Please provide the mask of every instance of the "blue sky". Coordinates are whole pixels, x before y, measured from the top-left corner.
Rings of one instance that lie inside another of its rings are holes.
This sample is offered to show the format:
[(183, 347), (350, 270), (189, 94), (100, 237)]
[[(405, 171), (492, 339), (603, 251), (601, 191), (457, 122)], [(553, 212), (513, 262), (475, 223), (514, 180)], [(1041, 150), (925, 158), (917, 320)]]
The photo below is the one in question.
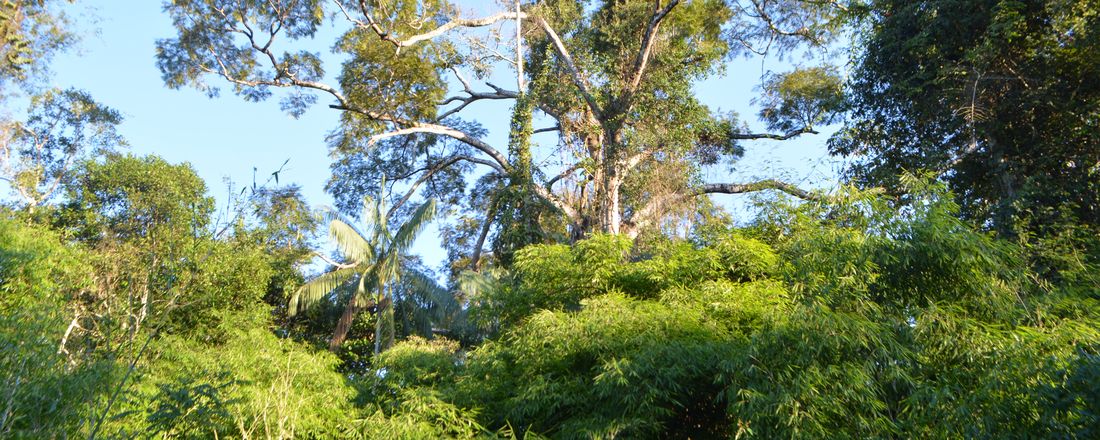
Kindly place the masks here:
[[(155, 40), (174, 36), (174, 30), (159, 1), (88, 0), (75, 10), (84, 38), (77, 51), (59, 56), (52, 63), (54, 87), (75, 87), (89, 91), (97, 100), (122, 112), (126, 119), (120, 129), (134, 154), (156, 154), (174, 162), (189, 162), (205, 180), (213, 195), (223, 202), (227, 193), (225, 179), (250, 185), (255, 167), (259, 182), (290, 159), (279, 180), (299, 184), (310, 203), (316, 206), (332, 204), (323, 187), (329, 176), (329, 157), (325, 137), (338, 123), (338, 112), (327, 108), (325, 99), (297, 120), (280, 111), (276, 100), (251, 104), (225, 90), (220, 98), (210, 99), (194, 89), (170, 90), (164, 86), (154, 62)], [(820, 134), (783, 142), (763, 141), (746, 144), (747, 153), (732, 172), (725, 167), (706, 171), (708, 181), (741, 182), (776, 176), (805, 187), (827, 188), (835, 185), (838, 163), (826, 154), (825, 143), (832, 130), (827, 128)], [(750, 126), (763, 132), (763, 128), (752, 116), (757, 112), (750, 103), (763, 72), (789, 70), (793, 64), (775, 59), (739, 59), (730, 63), (724, 76), (709, 79), (697, 85), (698, 95), (712, 108), (736, 112), (749, 120)], [(508, 104), (498, 102), (473, 104), (462, 113), (483, 123), (490, 132), (488, 142), (504, 146), (509, 116)], [(434, 266), (444, 257), (434, 231), (427, 232), (414, 249)], [(338, 31), (328, 28), (319, 34), (310, 49), (325, 52)], [(490, 2), (474, 2), (463, 13), (467, 16), (479, 16), (491, 11)], [(721, 202), (733, 207), (744, 201), (746, 196), (717, 196)], [(333, 58), (326, 66), (331, 73), (339, 69)], [(514, 84), (505, 77), (498, 84)]]

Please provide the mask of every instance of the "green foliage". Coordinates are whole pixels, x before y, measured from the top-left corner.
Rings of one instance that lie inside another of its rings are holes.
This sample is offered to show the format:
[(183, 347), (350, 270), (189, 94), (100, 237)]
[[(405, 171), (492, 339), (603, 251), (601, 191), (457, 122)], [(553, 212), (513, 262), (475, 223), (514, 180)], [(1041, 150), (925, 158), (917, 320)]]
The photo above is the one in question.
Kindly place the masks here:
[(52, 55), (69, 47), (75, 42), (76, 37), (68, 28), (71, 24), (69, 17), (59, 10), (60, 1), (52, 0), (5, 0), (0, 5), (0, 89), (11, 83), (22, 85), (41, 79), (47, 68), (47, 62)]
[(20, 224), (4, 213), (0, 220), (0, 435), (18, 438), (40, 438), (63, 437), (76, 432), (90, 420), (94, 413), (94, 404), (101, 396), (104, 386), (114, 375), (110, 364), (85, 359), (86, 353), (74, 347), (71, 351), (63, 350), (66, 328), (74, 316), (67, 303), (92, 285), (92, 277), (83, 252), (64, 246), (56, 234), (44, 228)]
[[(519, 250), (511, 273), (499, 268), (460, 276), (468, 310), (434, 309), (429, 298), (450, 292), (428, 286), (429, 278), (407, 274), (385, 292), (416, 307), (393, 306), (394, 335), (411, 335), (419, 316), (460, 325), (463, 316), (476, 327), (453, 334), (468, 343), (412, 337), (369, 359), (340, 358), (309, 343), (275, 336), (271, 308), (263, 305), (277, 262), (268, 252), (292, 241), (282, 220), (238, 225), (235, 235), (222, 239), (180, 234), (173, 213), (193, 213), (138, 192), (125, 196), (158, 221), (136, 233), (63, 242), (60, 234), (8, 220), (0, 223), (0, 305), (15, 312), (0, 317), (0, 343), (6, 431), (18, 436), (83, 436), (104, 414), (97, 432), (107, 436), (155, 435), (167, 438), (246, 437), (381, 438), (616, 437), (873, 438), (1087, 438), (1095, 434), (1100, 300), (1086, 273), (1053, 284), (1030, 271), (1023, 247), (966, 226), (952, 195), (928, 180), (904, 177), (908, 197), (901, 201), (849, 188), (819, 202), (769, 206), (749, 229), (712, 224), (690, 240), (655, 239), (639, 247), (627, 236), (597, 235), (572, 245), (535, 245)], [(90, 209), (78, 217), (64, 211), (58, 221), (71, 231), (114, 228), (123, 213)], [(349, 225), (342, 233), (346, 256), (385, 255)], [(130, 306), (117, 316), (101, 311), (122, 307), (124, 294), (149, 288), (156, 309)], [(188, 264), (150, 265), (149, 251), (176, 251)], [(411, 241), (412, 233), (373, 227), (394, 243)], [(60, 343), (68, 321), (80, 324), (67, 344)], [(75, 313), (104, 313), (108, 319), (70, 319)], [(351, 284), (337, 287), (337, 296), (355, 294)], [(120, 395), (109, 410), (103, 404), (114, 390)], [(64, 223), (75, 218), (92, 218), (92, 224)], [(138, 350), (134, 340), (149, 340), (148, 350)], [(133, 275), (160, 266), (142, 280)], [(368, 217), (384, 210), (368, 204)]]
[(151, 240), (180, 239), (201, 234), (207, 225), (213, 209), (213, 200), (205, 195), (206, 185), (188, 164), (175, 165), (155, 156), (139, 157), (128, 155), (110, 155), (105, 161), (86, 161), (76, 180), (68, 185), (67, 198), (68, 216), (74, 216), (73, 222), (81, 228), (73, 231), (76, 236), (89, 241), (146, 239)]
[(119, 112), (94, 101), (88, 93), (73, 89), (63, 90), (52, 89), (30, 97), (30, 104), (25, 121), (11, 122), (0, 120), (0, 163), (1, 177), (10, 183), (12, 192), (19, 196), (19, 204), (32, 209), (49, 201), (63, 185), (73, 178), (73, 166), (83, 160), (99, 158), (126, 144), (115, 128), (123, 120)]
[(233, 383), (232, 379), (226, 379), (227, 373), (218, 374), (216, 383), (196, 383), (193, 377), (184, 377), (175, 382), (158, 385), (159, 393), (153, 398), (154, 406), (149, 409), (146, 419), (149, 425), (149, 431), (158, 433), (164, 438), (201, 438), (204, 434), (229, 431), (231, 416), (225, 407), (227, 403), (220, 397)]
[(342, 434), (347, 438), (358, 438), (383, 440), (397, 438), (420, 439), (457, 439), (496, 438), (477, 422), (473, 414), (441, 399), (438, 394), (428, 389), (416, 389), (409, 391), (401, 391), (400, 404), (389, 414), (380, 410), (362, 419), (356, 420), (357, 427)]
[[(456, 311), (453, 297), (427, 276), (410, 269), (405, 254), (417, 236), (437, 213), (434, 200), (421, 205), (391, 233), (390, 214), (382, 198), (376, 199), (368, 197), (363, 200), (362, 219), (366, 228), (362, 232), (343, 219), (338, 213), (331, 213), (330, 236), (347, 262), (301, 286), (290, 298), (288, 309), (290, 316), (305, 308), (318, 303), (334, 292), (341, 293), (341, 287), (349, 293), (345, 298), (332, 298), (344, 302), (343, 311), (330, 340), (330, 348), (335, 349), (344, 342), (359, 311), (368, 308), (374, 309), (376, 326), (373, 336), (376, 354), (392, 345), (395, 337), (395, 309), (400, 307), (403, 313), (399, 317), (419, 321), (404, 327), (405, 335), (412, 334), (410, 325), (423, 334), (430, 335), (432, 323), (442, 321), (445, 315)], [(400, 297), (396, 293), (406, 271), (412, 272), (410, 282), (402, 285)], [(426, 309), (431, 310), (434, 314), (417, 313)]]
[(459, 401), (483, 407), (495, 427), (506, 424), (564, 437), (605, 437), (618, 435), (635, 436), (677, 429), (675, 420), (680, 419), (690, 429), (689, 423), (704, 423), (709, 427), (725, 418), (711, 382), (717, 361), (729, 353), (732, 336), (690, 309), (675, 309), (657, 303), (633, 300), (621, 296), (611, 295), (586, 300), (584, 309), (576, 314), (544, 312), (535, 315), (500, 342), (486, 345), (469, 355), (468, 375), (459, 380)]
[(815, 67), (796, 70), (787, 73), (771, 75), (762, 86), (764, 94), (757, 103), (761, 105), (760, 117), (771, 129), (786, 132), (803, 129), (811, 129), (816, 126), (836, 123), (839, 119), (839, 112), (843, 105), (842, 80), (834, 67)]
[(1076, 230), (1095, 237), (1100, 220), (1100, 176), (1095, 165), (1100, 159), (1097, 115), (1100, 110), (1100, 88), (1093, 79), (1100, 73), (1096, 60), (1100, 53), (1100, 19), (1095, 2), (1066, 0), (1024, 2), (996, 0), (916, 1), (871, 1), (869, 13), (862, 22), (850, 88), (851, 119), (831, 142), (832, 151), (856, 158), (850, 174), (858, 184), (898, 189), (900, 171), (933, 170), (952, 186), (965, 216), (1008, 237), (1019, 236), (1042, 247), (1044, 239)]
[[(461, 356), (416, 342), (384, 365), (385, 375), (397, 389), (428, 393), (471, 414), (486, 428), (538, 432), (561, 438), (651, 437), (866, 438), (917, 436), (923, 438), (1066, 438), (1094, 432), (1093, 407), (1095, 351), (1100, 335), (1093, 289), (1057, 290), (1031, 276), (1017, 246), (970, 228), (956, 217), (958, 208), (943, 187), (906, 177), (911, 197), (903, 207), (877, 193), (846, 189), (829, 202), (770, 207), (750, 230), (710, 230), (695, 243), (654, 243), (640, 254), (622, 237), (597, 236), (573, 246), (535, 245), (519, 251), (513, 274), (464, 275), (471, 293), (471, 315), (499, 323), (499, 334)], [(389, 390), (373, 396), (392, 405), (408, 397)], [(768, 245), (748, 237), (768, 238)]]
[(440, 338), (429, 340), (416, 336), (412, 336), (379, 356), (374, 365), (383, 377), (385, 384), (394, 388), (394, 391), (413, 386), (428, 386), (453, 379), (457, 365), (455, 361), (455, 355), (459, 348), (458, 344), (453, 341)]
[[(157, 341), (148, 360), (143, 362), (142, 374), (128, 393), (123, 406), (103, 431), (120, 435), (154, 432), (166, 438), (255, 437), (278, 438), (312, 437), (317, 438), (337, 438), (349, 426), (348, 415), (356, 412), (352, 404), (356, 392), (336, 370), (340, 362), (336, 357), (289, 340), (276, 337), (264, 327), (249, 324), (227, 336), (224, 342), (211, 344), (173, 335)], [(266, 318), (243, 315), (236, 318), (239, 325), (255, 319), (262, 323)]]

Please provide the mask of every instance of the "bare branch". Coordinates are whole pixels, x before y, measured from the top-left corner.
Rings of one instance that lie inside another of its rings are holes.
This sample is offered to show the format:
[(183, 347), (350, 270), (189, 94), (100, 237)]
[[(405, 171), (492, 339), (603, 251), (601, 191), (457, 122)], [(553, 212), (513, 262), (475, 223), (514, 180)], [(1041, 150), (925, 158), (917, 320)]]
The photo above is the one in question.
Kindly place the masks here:
[(473, 271), (478, 272), (480, 268), (480, 263), (484, 245), (490, 229), (493, 223), (492, 220), (495, 214), (496, 208), (495, 203), (491, 203), (477, 241), (474, 248), (474, 252), (471, 258), (471, 266)]
[(524, 88), (524, 76), (523, 53), (522, 24), (522, 18), (521, 1), (517, 0), (515, 2), (516, 21), (515, 25), (516, 29), (516, 59), (515, 64), (517, 72), (517, 90), (522, 92)]
[(562, 128), (561, 125), (554, 125), (556, 126), (542, 128), (533, 130), (531, 134), (536, 134), (540, 133), (549, 132), (561, 131)]
[(628, 170), (632, 170), (640, 164), (644, 160), (656, 154), (654, 150), (646, 150), (633, 155), (625, 160), (625, 168)]
[(571, 74), (573, 81), (593, 113), (599, 119), (603, 118), (603, 113), (589, 88), (584, 76), (576, 65), (572, 57), (569, 53), (562, 40), (545, 19), (539, 18), (537, 20), (544, 31), (551, 40), (558, 54), (565, 63)]
[(818, 132), (809, 127), (804, 127), (787, 132), (786, 134), (761, 133), (739, 133), (731, 135), (731, 139), (744, 140), (756, 140), (761, 139), (786, 140), (805, 134), (818, 134)]
[[(764, 21), (769, 30), (775, 35), (791, 37), (799, 37), (805, 39), (814, 45), (820, 45), (824, 42), (814, 34), (812, 30), (805, 26), (792, 30), (780, 29), (766, 9), (766, 5), (767, 1), (756, 0), (752, 0), (753, 6), (757, 13), (757, 17)], [(841, 6), (834, 2), (829, 2), (837, 6)]]
[(502, 20), (521, 18), (525, 18), (526, 14), (519, 12), (503, 12), (487, 17), (475, 19), (455, 19), (436, 28), (431, 31), (411, 37), (399, 43), (398, 47), (407, 47), (422, 41), (429, 40), (457, 27), (481, 27), (490, 25)]
[(354, 19), (338, 0), (334, 0), (340, 8), (345, 18), (358, 27), (371, 30), (383, 40), (392, 44), (398, 49), (411, 46), (423, 41), (431, 40), (458, 27), (473, 28), (488, 26), (503, 20), (525, 18), (526, 14), (519, 12), (503, 12), (486, 17), (470, 19), (456, 18), (427, 32), (409, 37), (403, 40), (386, 31), (373, 16), (369, 11), (369, 7), (365, 0), (359, 0), (359, 8), (366, 21)]
[(567, 177), (578, 170), (582, 167), (582, 162), (577, 162), (565, 169), (560, 173), (546, 182), (544, 185), (548, 190), (557, 182)]
[(473, 163), (488, 166), (497, 169), (497, 164), (483, 159), (462, 155), (458, 156), (453, 156), (427, 168), (424, 172), (411, 186), (403, 197), (395, 203), (389, 210), (387, 215), (392, 216), (397, 209), (409, 200), (420, 186), (438, 172), (459, 162), (464, 160)]
[(673, 8), (679, 4), (679, 0), (673, 0), (663, 8), (656, 11), (648, 25), (642, 43), (641, 49), (636, 60), (632, 71), (633, 75), (628, 91), (628, 96), (633, 94), (638, 88), (651, 55), (656, 38), (657, 31), (664, 18), (670, 13)]
[(737, 194), (755, 192), (770, 189), (778, 190), (804, 200), (818, 201), (823, 199), (820, 195), (809, 192), (798, 187), (792, 184), (773, 179), (767, 179), (755, 182), (742, 184), (731, 184), (727, 183), (715, 184), (706, 184), (696, 191), (694, 195), (711, 194)]
[(443, 135), (450, 137), (472, 146), (490, 156), (497, 163), (483, 162), (504, 175), (510, 167), (506, 157), (493, 147), (481, 140), (463, 131), (450, 127), (436, 124), (412, 122), (409, 127), (375, 135), (368, 140), (368, 145), (372, 145), (381, 140), (392, 137), (420, 133)]
[(649, 201), (644, 208), (635, 212), (628, 221), (633, 231), (637, 232), (657, 220), (656, 216), (664, 206), (687, 198), (707, 194), (738, 194), (762, 191), (772, 189), (781, 191), (804, 200), (817, 201), (824, 200), (822, 196), (809, 192), (791, 184), (773, 179), (768, 179), (760, 181), (742, 184), (719, 183), (715, 184), (707, 184), (686, 193), (676, 193), (654, 198)]
[(553, 193), (548, 189), (544, 187), (536, 185), (531, 185), (536, 194), (563, 212), (568, 218), (574, 222), (578, 222), (580, 219), (580, 214), (575, 209)]
[(320, 253), (314, 252), (315, 256), (320, 258), (327, 263), (339, 269), (343, 269), (352, 268), (358, 266), (363, 263), (358, 261), (351, 263), (346, 264), (337, 262), (324, 255)]
[(464, 92), (470, 96), (466, 97), (454, 96), (443, 101), (440, 105), (445, 105), (458, 100), (461, 104), (452, 109), (445, 112), (438, 116), (435, 120), (442, 120), (462, 110), (471, 103), (481, 100), (489, 100), (514, 99), (518, 97), (518, 93), (513, 91), (503, 89), (490, 83), (486, 83), (495, 90), (492, 92), (476, 92), (469, 88), (469, 84), (462, 80), (465, 88)]

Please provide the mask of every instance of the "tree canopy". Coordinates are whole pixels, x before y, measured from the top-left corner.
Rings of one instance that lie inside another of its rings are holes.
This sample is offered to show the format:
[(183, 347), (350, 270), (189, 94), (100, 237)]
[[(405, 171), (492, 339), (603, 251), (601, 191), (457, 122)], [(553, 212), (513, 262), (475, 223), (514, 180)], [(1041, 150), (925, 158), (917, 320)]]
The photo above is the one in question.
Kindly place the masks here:
[[(465, 18), (457, 7), (441, 2), (398, 1), (386, 3), (304, 0), (278, 3), (174, 1), (167, 6), (179, 35), (158, 42), (157, 62), (169, 87), (194, 87), (216, 96), (223, 84), (247, 100), (264, 100), (282, 88), (280, 107), (297, 116), (322, 97), (343, 114), (332, 140), (336, 171), (328, 186), (342, 209), (352, 212), (366, 190), (384, 174), (410, 191), (395, 202), (400, 205), (416, 192), (467, 212), (471, 223), (456, 225), (453, 233), (468, 255), (480, 255), (488, 233), (495, 229), (494, 249), (504, 252), (556, 236), (579, 238), (596, 231), (633, 235), (659, 227), (665, 219), (690, 214), (696, 195), (778, 189), (806, 198), (809, 194), (789, 184), (773, 180), (752, 183), (700, 181), (704, 167), (738, 160), (746, 140), (783, 140), (810, 133), (836, 119), (841, 84), (835, 68), (813, 67), (775, 75), (764, 84), (761, 116), (776, 133), (752, 133), (736, 115), (718, 113), (700, 102), (692, 85), (723, 70), (726, 60), (742, 54), (821, 48), (835, 41), (849, 8), (838, 2), (767, 1), (748, 5), (724, 1), (520, 2), (487, 17)], [(468, 106), (482, 100), (513, 100), (514, 104), (509, 146), (490, 145)], [(307, 48), (320, 27), (333, 21), (346, 30), (332, 47), (343, 58), (335, 82), (328, 84), (322, 53)], [(505, 87), (485, 81), (493, 67), (514, 72), (515, 86)], [(535, 141), (536, 133), (555, 133), (553, 142)], [(550, 126), (535, 128), (533, 115)], [(486, 27), (498, 29), (488, 35), (475, 30)]]
[(929, 170), (941, 174), (957, 193), (965, 215), (1004, 234), (1050, 234), (1070, 223), (1095, 228), (1100, 220), (1096, 165), (1100, 162), (1100, 131), (1096, 117), (1100, 105), (1096, 77), (1100, 22), (1095, 13), (1095, 4), (1087, 1), (960, 1), (906, 2), (876, 1), (864, 20), (850, 96), (852, 118), (832, 143), (833, 151), (858, 158), (849, 175), (862, 184), (896, 187), (899, 171)]

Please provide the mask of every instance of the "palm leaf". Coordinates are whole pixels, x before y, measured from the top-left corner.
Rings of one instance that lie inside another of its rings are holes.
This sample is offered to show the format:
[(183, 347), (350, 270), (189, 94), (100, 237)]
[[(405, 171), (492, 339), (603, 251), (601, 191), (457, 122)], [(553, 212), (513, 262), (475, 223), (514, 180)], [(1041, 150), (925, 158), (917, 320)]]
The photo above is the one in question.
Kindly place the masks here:
[(457, 283), (460, 291), (469, 299), (474, 299), (495, 293), (500, 290), (500, 280), (488, 274), (465, 270), (458, 275)]
[(340, 219), (331, 219), (329, 227), (329, 234), (331, 239), (336, 243), (339, 250), (348, 260), (360, 263), (367, 263), (374, 259), (374, 253), (373, 246), (369, 243), (361, 232), (348, 223)]
[(380, 245), (388, 243), (390, 238), (389, 227), (389, 220), (388, 215), (384, 214), (386, 212), (384, 208), (384, 199), (381, 197), (368, 207), (371, 209), (370, 215), (373, 223), (373, 238), (374, 242)]
[[(364, 196), (363, 203), (363, 210), (360, 215), (360, 219), (364, 231), (369, 231), (373, 234), (378, 222), (374, 207), (377, 203), (374, 198), (368, 195), (369, 196)], [(375, 237), (364, 234), (363, 237), (371, 240)]]
[(394, 236), (390, 245), (390, 254), (402, 253), (410, 247), (417, 237), (436, 215), (436, 203), (434, 199), (430, 199), (425, 203), (418, 207), (409, 219), (402, 225)]
[(421, 304), (427, 305), (427, 309), (431, 312), (430, 317), (434, 322), (441, 322), (461, 308), (460, 304), (451, 291), (441, 286), (432, 278), (423, 272), (415, 270), (407, 270), (404, 275), (407, 279), (407, 284), (412, 293)]
[(337, 288), (345, 284), (354, 277), (359, 274), (360, 267), (354, 267), (339, 269), (325, 273), (304, 284), (298, 289), (292, 295), (288, 303), (288, 316), (295, 316), (301, 307), (303, 309), (320, 301), (320, 299), (327, 295)]

